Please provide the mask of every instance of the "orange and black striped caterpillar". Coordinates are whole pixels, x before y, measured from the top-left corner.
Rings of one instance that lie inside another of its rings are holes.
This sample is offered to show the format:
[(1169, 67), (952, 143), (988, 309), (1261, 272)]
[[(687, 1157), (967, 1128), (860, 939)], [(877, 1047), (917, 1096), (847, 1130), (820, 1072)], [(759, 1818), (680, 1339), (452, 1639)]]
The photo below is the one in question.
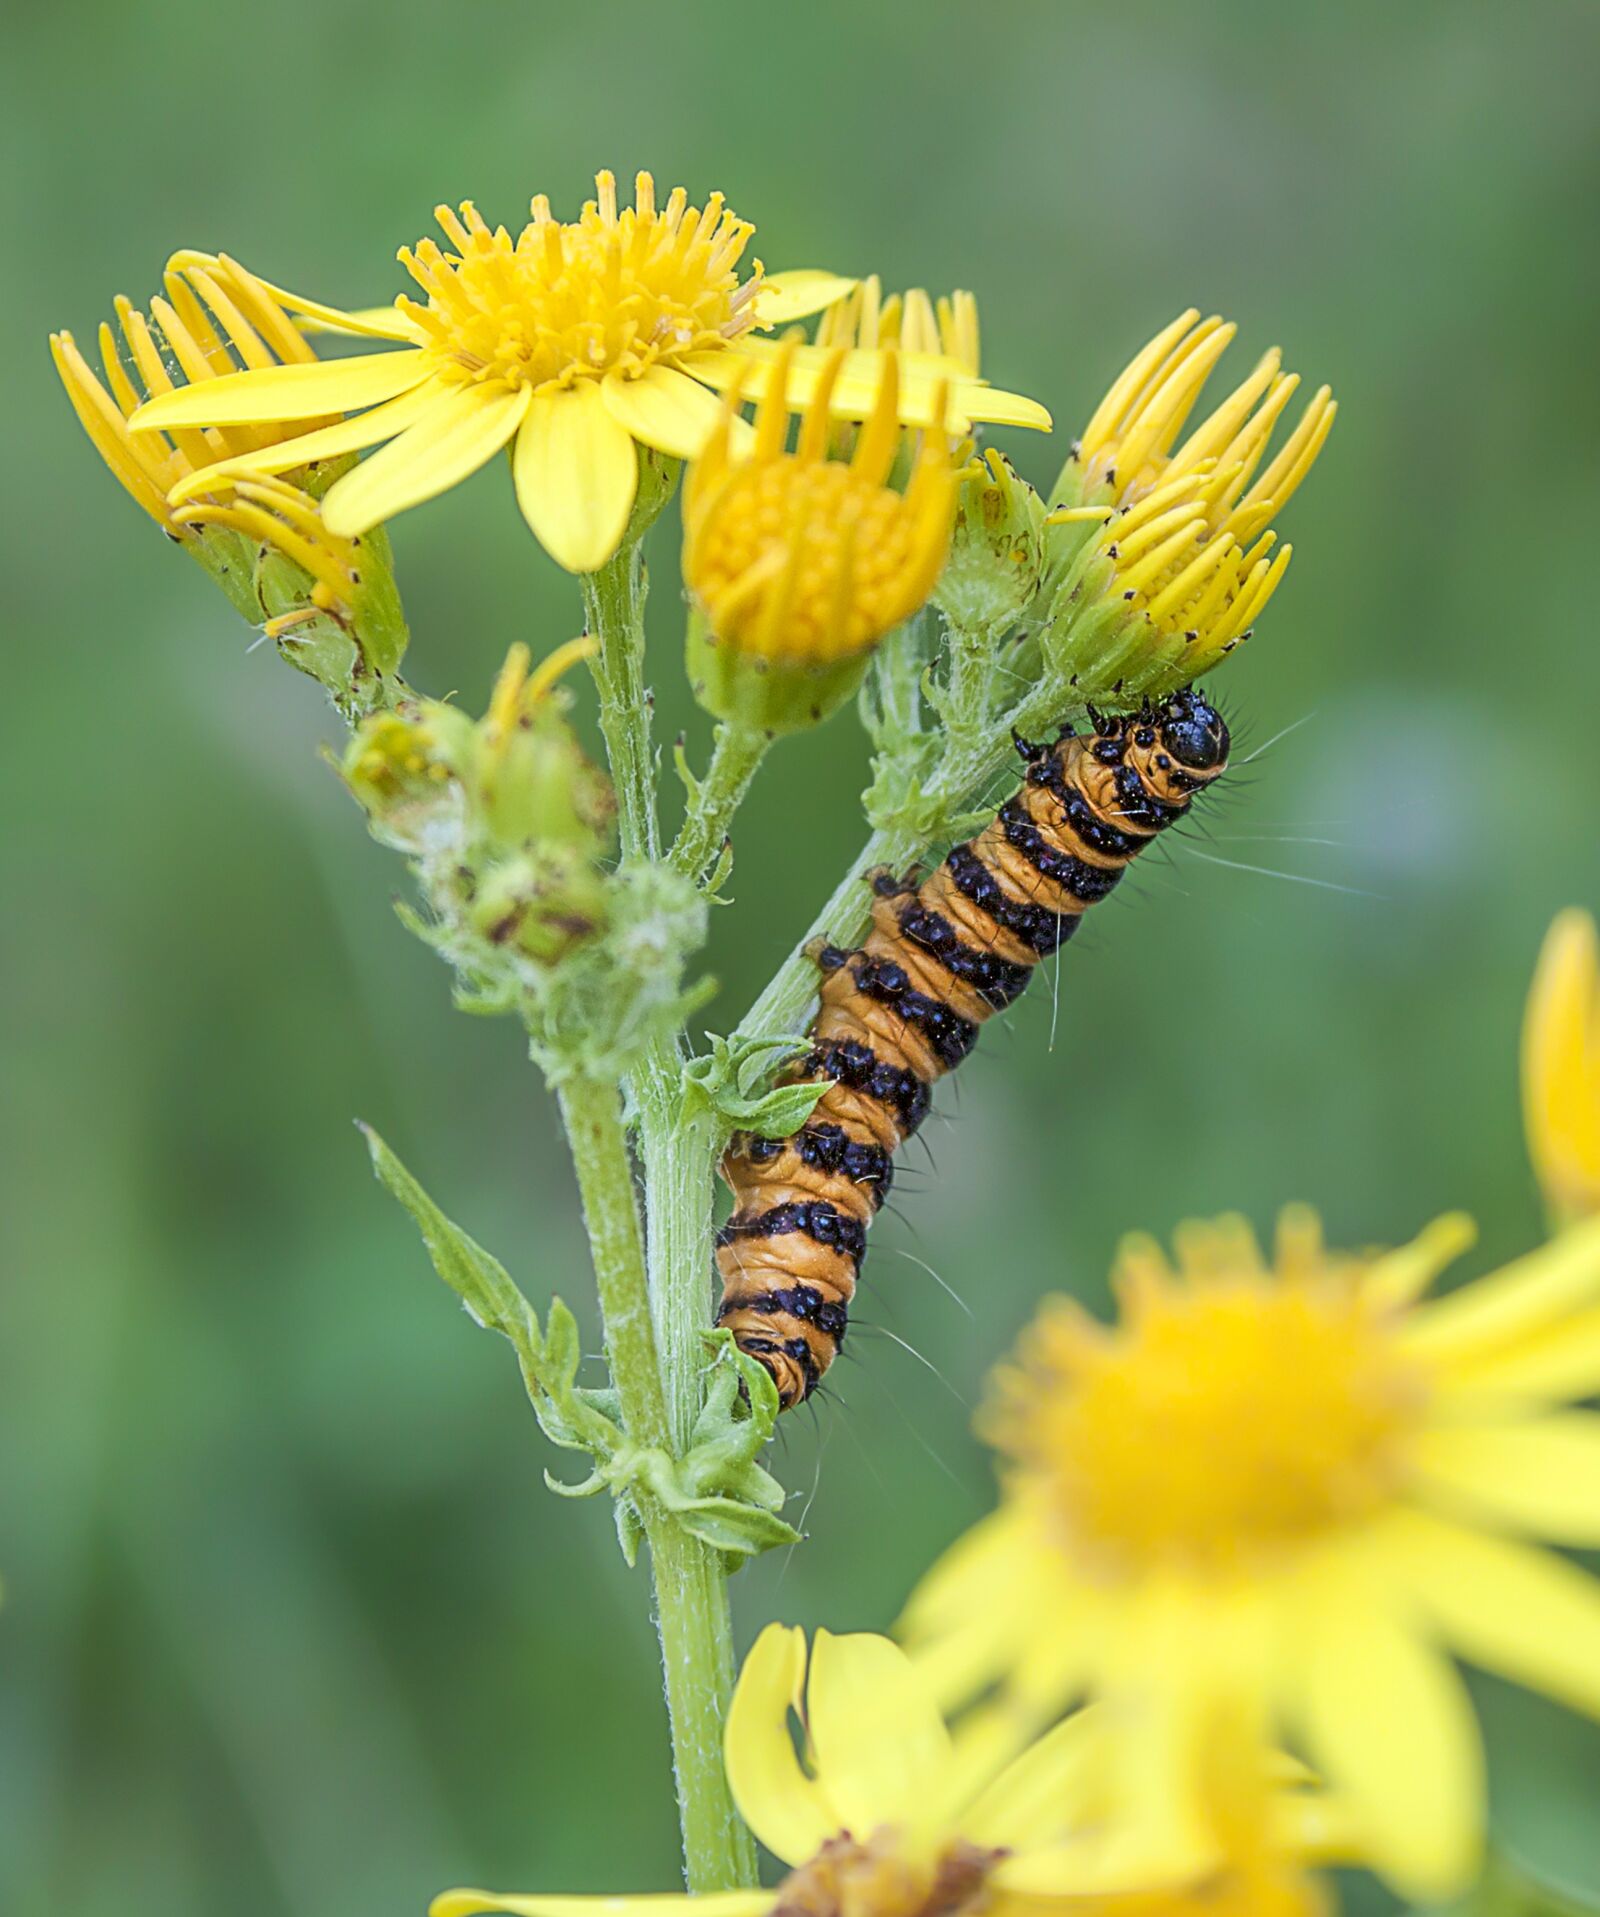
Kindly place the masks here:
[(718, 1322), (772, 1374), (783, 1409), (801, 1403), (817, 1386), (843, 1342), (870, 1221), (891, 1186), (893, 1153), (927, 1116), (932, 1083), (963, 1061), (984, 1021), (1019, 997), (1039, 961), (1073, 935), (1085, 910), (1113, 890), (1127, 865), (1226, 768), (1229, 730), (1216, 709), (1192, 688), (1124, 717), (1104, 717), (1090, 708), (1091, 734), (1065, 729), (1052, 746), (1015, 740), (1028, 769), (1022, 785), (978, 836), (953, 848), (940, 867), (918, 885), (883, 873), (876, 878), (872, 928), (858, 950), (824, 946), (815, 953), (824, 976), (809, 1052), (793, 1070), (795, 1080), (829, 1081), (807, 1124), (784, 1140), (736, 1133), (721, 1164), (735, 1207), (716, 1244), (723, 1290)]

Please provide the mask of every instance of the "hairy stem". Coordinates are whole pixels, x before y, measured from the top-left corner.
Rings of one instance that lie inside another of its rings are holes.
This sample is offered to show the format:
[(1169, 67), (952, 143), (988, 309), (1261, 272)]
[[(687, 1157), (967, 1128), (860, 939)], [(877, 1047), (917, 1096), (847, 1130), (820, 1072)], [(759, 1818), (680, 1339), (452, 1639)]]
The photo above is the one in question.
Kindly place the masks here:
[(722, 849), (732, 819), (772, 741), (767, 733), (735, 721), (718, 724), (712, 758), (705, 776), (692, 797), (686, 818), (670, 855), (672, 865), (687, 876), (699, 880)]
[[(705, 1892), (755, 1884), (753, 1843), (733, 1810), (722, 1758), (722, 1725), (733, 1674), (732, 1640), (724, 1573), (716, 1553), (683, 1530), (668, 1514), (649, 1504), (641, 1511), (650, 1551), (687, 1880), (691, 1890)], [(648, 1295), (643, 1244), (618, 1087), (577, 1074), (564, 1082), (558, 1095), (580, 1187), (604, 1322), (608, 1361), (628, 1436), (636, 1443), (673, 1450)]]
[(658, 857), (659, 845), (647, 691), (644, 678), (643, 618), (647, 584), (639, 542), (625, 542), (600, 570), (582, 577), (586, 627), (600, 647), (590, 666), (599, 693), (599, 718), (617, 798), (620, 848), (624, 859)]
[[(639, 1242), (636, 1212), (628, 1294), (649, 1330), (659, 1444), (676, 1455), (686, 1447), (702, 1402), (712, 1234), (712, 1152), (705, 1130), (682, 1123), (682, 1053), (676, 1039), (654, 1038), (629, 1076), (647, 1195), (648, 1261)], [(725, 1572), (720, 1555), (660, 1513), (646, 1513), (689, 1888), (706, 1891), (755, 1885), (754, 1843), (733, 1810), (722, 1761), (721, 1730), (733, 1681), (732, 1631)], [(648, 705), (644, 681), (644, 567), (635, 541), (583, 584), (588, 628), (599, 644), (591, 666), (599, 694), (601, 723), (618, 798), (620, 844), (624, 858), (660, 857)], [(719, 817), (706, 816), (704, 835), (714, 850), (755, 765), (737, 779), (717, 779)], [(610, 1089), (622, 1166), (628, 1167), (615, 1086)]]

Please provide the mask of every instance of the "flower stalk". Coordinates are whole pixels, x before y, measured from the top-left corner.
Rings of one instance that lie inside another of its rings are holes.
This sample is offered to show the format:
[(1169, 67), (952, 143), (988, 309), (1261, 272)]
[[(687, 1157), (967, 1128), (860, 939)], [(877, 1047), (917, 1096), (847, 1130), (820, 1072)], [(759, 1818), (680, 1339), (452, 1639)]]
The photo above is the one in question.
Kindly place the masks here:
[[(754, 1845), (734, 1811), (722, 1760), (722, 1726), (733, 1683), (732, 1633), (724, 1570), (719, 1554), (646, 1498), (640, 1510), (650, 1552), (688, 1886), (701, 1893), (755, 1884)], [(575, 1073), (559, 1087), (560, 1106), (577, 1175), (604, 1323), (609, 1367), (628, 1435), (636, 1443), (672, 1451), (667, 1402), (655, 1342), (640, 1222), (618, 1087)]]
[[(648, 1263), (640, 1233), (617, 1088), (578, 1088), (580, 1136), (591, 1146), (602, 1219), (624, 1191), (631, 1230), (616, 1241), (621, 1263), (600, 1283), (610, 1342), (612, 1311), (622, 1312), (624, 1333), (648, 1347), (648, 1361), (630, 1344), (640, 1374), (631, 1382), (650, 1443), (679, 1455), (686, 1449), (703, 1401), (714, 1143), (708, 1126), (683, 1122), (682, 1050), (677, 1040), (661, 1034), (648, 1043), (629, 1077), (648, 1202)], [(724, 1564), (719, 1552), (665, 1515), (644, 1511), (655, 1590), (688, 1883), (693, 1890), (723, 1890), (756, 1882), (754, 1844), (733, 1810), (721, 1759), (721, 1728), (733, 1682), (732, 1630)], [(583, 582), (587, 625), (599, 648), (591, 662), (618, 803), (619, 834), (623, 857), (656, 859), (660, 852), (644, 663), (645, 573), (636, 540)], [(672, 859), (681, 873), (694, 872), (695, 845), (717, 846), (765, 748), (737, 727), (736, 735), (701, 788), (707, 800), (691, 837), (688, 824)], [(631, 1434), (633, 1421), (613, 1350), (613, 1370)]]

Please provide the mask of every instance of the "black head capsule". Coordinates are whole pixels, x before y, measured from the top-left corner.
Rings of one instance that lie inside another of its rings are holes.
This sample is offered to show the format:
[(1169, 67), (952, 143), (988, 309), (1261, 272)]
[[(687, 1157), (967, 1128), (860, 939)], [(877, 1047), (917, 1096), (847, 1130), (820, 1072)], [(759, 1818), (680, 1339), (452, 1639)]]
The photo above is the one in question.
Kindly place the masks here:
[(1190, 688), (1178, 692), (1169, 699), (1160, 715), (1159, 730), (1161, 743), (1177, 764), (1194, 773), (1217, 773), (1227, 764), (1230, 748), (1229, 730), (1220, 713), (1196, 690)]

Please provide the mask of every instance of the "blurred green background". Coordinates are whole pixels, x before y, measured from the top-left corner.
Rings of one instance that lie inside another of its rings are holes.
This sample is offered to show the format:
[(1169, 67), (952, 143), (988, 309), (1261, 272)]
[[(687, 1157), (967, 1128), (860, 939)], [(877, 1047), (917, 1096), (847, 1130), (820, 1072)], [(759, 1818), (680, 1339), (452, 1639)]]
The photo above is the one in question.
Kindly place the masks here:
[[(574, 211), (599, 164), (730, 193), (770, 267), (814, 263), (980, 294), (990, 375), (1048, 400), (1067, 433), (1133, 349), (1190, 301), (1240, 320), (1234, 377), (1272, 340), (1344, 407), (1329, 452), (1284, 521), (1298, 557), (1256, 643), (1221, 681), (1246, 750), (1281, 737), (1162, 864), (1149, 860), (1047, 982), (949, 1087), (872, 1246), (861, 1329), (834, 1403), (790, 1421), (777, 1465), (805, 1509), (809, 1543), (738, 1578), (741, 1639), (767, 1619), (882, 1627), (929, 1555), (986, 1506), (990, 1476), (966, 1424), (985, 1369), (1050, 1285), (1098, 1296), (1116, 1235), (1200, 1211), (1315, 1199), (1346, 1242), (1401, 1238), (1448, 1205), (1482, 1217), (1481, 1269), (1529, 1244), (1539, 1221), (1519, 1135), (1514, 1054), (1523, 991), (1546, 920), (1565, 901), (1600, 902), (1595, 593), (1600, 18), (1590, 4), (980, 5), (639, 6), (81, 3), (12, 13), (0, 116), (7, 223), (3, 846), (6, 1183), (0, 1214), (0, 1910), (12, 1916), (405, 1914), (456, 1880), (619, 1891), (674, 1882), (675, 1839), (644, 1575), (623, 1570), (602, 1505), (558, 1506), (505, 1350), (470, 1330), (368, 1173), (351, 1119), (367, 1117), (536, 1294), (586, 1295), (584, 1249), (561, 1141), (512, 1027), (453, 1015), (442, 968), (390, 915), (399, 874), (316, 757), (334, 722), (117, 491), (72, 421), (45, 357), (49, 326), (89, 335), (116, 291), (145, 296), (174, 245), (227, 248), (268, 275), (351, 304), (393, 291), (392, 254), (446, 197), (514, 221), (535, 189)], [(419, 684), (479, 701), (509, 638), (548, 645), (577, 629), (572, 587), (530, 542), (498, 471), (405, 518), (396, 531)], [(717, 1026), (731, 1026), (857, 846), (863, 739), (851, 714), (778, 754), (740, 826), (736, 908), (716, 917)], [(1600, 1737), (1486, 1684), (1501, 1827), (1545, 1865), (1600, 1887)], [(653, 623), (661, 735), (706, 733), (681, 687), (671, 536), (660, 530)], [(1062, 451), (1017, 434), (1005, 445), (1042, 482)]]

